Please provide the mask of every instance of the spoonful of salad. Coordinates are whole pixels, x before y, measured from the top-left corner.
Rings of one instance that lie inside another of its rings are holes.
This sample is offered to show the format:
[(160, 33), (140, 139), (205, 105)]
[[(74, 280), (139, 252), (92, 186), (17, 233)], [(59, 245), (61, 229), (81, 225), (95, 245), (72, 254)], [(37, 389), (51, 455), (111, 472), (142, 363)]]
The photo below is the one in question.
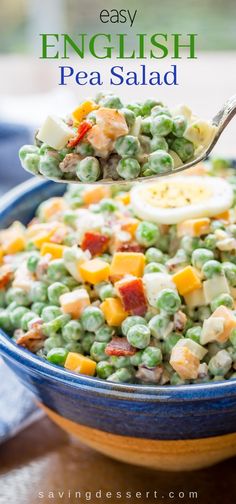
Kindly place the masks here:
[(203, 160), (209, 155), (225, 128), (236, 112), (236, 95), (230, 98), (211, 121), (203, 120), (194, 115), (188, 107), (182, 104), (171, 110), (156, 99), (149, 99), (143, 102), (134, 103), (124, 106), (119, 97), (112, 94), (104, 94), (100, 93), (95, 100), (89, 99), (82, 103), (65, 119), (49, 115), (35, 135), (35, 145), (25, 145), (19, 150), (19, 155), (22, 166), (25, 170), (38, 176), (60, 182), (69, 183), (103, 183), (110, 184), (116, 181), (126, 183), (132, 180), (150, 180), (160, 176), (176, 173), (189, 168)]

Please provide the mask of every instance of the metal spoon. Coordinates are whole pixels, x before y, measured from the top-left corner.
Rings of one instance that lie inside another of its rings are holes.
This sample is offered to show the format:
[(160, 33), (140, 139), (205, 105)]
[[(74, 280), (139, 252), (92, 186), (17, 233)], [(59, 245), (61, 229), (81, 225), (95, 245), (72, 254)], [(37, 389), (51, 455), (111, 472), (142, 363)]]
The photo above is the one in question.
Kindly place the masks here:
[[(213, 117), (212, 121), (212, 125), (217, 127), (216, 133), (213, 139), (207, 147), (202, 151), (200, 155), (188, 162), (184, 164), (177, 168), (170, 170), (166, 172), (153, 175), (145, 177), (139, 177), (136, 179), (128, 180), (120, 179), (116, 180), (110, 179), (101, 179), (94, 182), (89, 182), (89, 185), (100, 184), (129, 184), (134, 182), (149, 181), (155, 180), (158, 177), (166, 176), (175, 174), (188, 169), (201, 162), (207, 158), (212, 151), (224, 130), (236, 113), (236, 95), (234, 95), (226, 101), (218, 113)], [(61, 183), (83, 184), (85, 183), (78, 180), (66, 180), (50, 177), (46, 177), (40, 174), (39, 173), (38, 177), (45, 179), (45, 178)]]

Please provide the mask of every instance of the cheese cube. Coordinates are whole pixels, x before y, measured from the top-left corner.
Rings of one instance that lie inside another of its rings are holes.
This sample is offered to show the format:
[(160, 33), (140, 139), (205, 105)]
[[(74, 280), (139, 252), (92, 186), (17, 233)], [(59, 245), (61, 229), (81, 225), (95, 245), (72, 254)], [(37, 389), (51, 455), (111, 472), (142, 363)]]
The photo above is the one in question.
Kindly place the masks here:
[(182, 237), (186, 235), (198, 237), (202, 235), (208, 234), (210, 231), (210, 219), (208, 218), (203, 218), (199, 219), (190, 219), (178, 224), (177, 225), (177, 233), (178, 237)]
[(179, 293), (182, 295), (185, 295), (192, 291), (193, 291), (201, 287), (201, 282), (195, 270), (192, 266), (188, 266), (183, 269), (179, 271), (172, 276), (173, 281), (175, 284)]
[(68, 314), (72, 316), (71, 317), (75, 319), (79, 318), (84, 308), (90, 305), (90, 299), (88, 293), (86, 289), (80, 288), (82, 289), (77, 289), (71, 292), (66, 293), (61, 295), (59, 299), (61, 307), (63, 312)]
[(91, 359), (80, 354), (73, 352), (69, 352), (66, 359), (64, 366), (67, 369), (73, 371), (77, 373), (93, 376), (94, 376), (96, 369), (96, 363)]
[(219, 295), (225, 293), (230, 293), (230, 291), (228, 283), (224, 275), (220, 276), (218, 276), (207, 280), (203, 282), (203, 288), (205, 299), (207, 304), (210, 304), (213, 299)]
[(139, 277), (141, 277), (143, 274), (145, 263), (145, 258), (144, 254), (137, 252), (118, 252), (114, 254), (111, 265), (111, 270), (110, 275), (118, 278), (128, 274)]
[(47, 117), (37, 134), (37, 138), (41, 141), (47, 144), (55, 150), (59, 150), (64, 148), (68, 142), (71, 137), (75, 136), (74, 130), (68, 126), (60, 118), (51, 115)]
[(40, 252), (42, 256), (48, 254), (49, 252), (53, 258), (54, 259), (58, 259), (63, 257), (63, 253), (65, 249), (65, 246), (58, 244), (45, 242), (42, 246)]
[(87, 186), (89, 187), (82, 193), (82, 197), (85, 204), (86, 205), (95, 204), (93, 203), (98, 203), (101, 199), (110, 197), (110, 188), (104, 185), (96, 185), (95, 187), (91, 186)]
[(186, 305), (190, 308), (195, 308), (206, 305), (207, 304), (205, 298), (204, 292), (202, 287), (198, 289), (196, 289), (187, 294), (185, 294), (184, 298)]
[(82, 279), (86, 282), (90, 283), (94, 285), (101, 282), (109, 280), (108, 279), (110, 271), (110, 267), (108, 263), (98, 258), (96, 258), (89, 261), (87, 261), (83, 263), (79, 266), (79, 269)]
[(225, 321), (223, 317), (214, 317), (212, 316), (205, 320), (204, 320), (201, 334), (200, 339), (201, 344), (205, 345), (206, 344), (210, 342), (216, 341), (220, 341), (221, 336), (224, 331), (224, 327)]
[(125, 311), (119, 298), (106, 298), (104, 302), (100, 305), (101, 310), (103, 311), (106, 321), (109, 326), (119, 326), (128, 315), (129, 314)]
[(166, 288), (174, 290), (176, 293), (176, 287), (172, 280), (172, 276), (165, 273), (153, 272), (155, 273), (148, 273), (143, 276), (143, 281), (147, 298), (150, 305), (156, 308), (157, 297), (158, 297), (159, 292)]
[(170, 364), (182, 379), (196, 379), (198, 375), (198, 370), (200, 362), (199, 358), (186, 346), (181, 346), (175, 345), (172, 350), (170, 360)]
[(234, 314), (231, 310), (226, 307), (222, 305), (217, 308), (211, 316), (211, 318), (219, 317), (223, 317), (224, 319), (224, 330), (220, 337), (219, 341), (223, 343), (228, 340), (231, 332), (236, 326), (236, 318)]

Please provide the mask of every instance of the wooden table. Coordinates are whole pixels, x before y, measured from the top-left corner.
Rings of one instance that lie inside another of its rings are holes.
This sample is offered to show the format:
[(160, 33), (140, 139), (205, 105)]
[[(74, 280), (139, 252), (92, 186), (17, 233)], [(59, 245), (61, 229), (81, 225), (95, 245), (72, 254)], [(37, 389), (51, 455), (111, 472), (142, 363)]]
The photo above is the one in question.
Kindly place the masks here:
[[(0, 447), (0, 504), (12, 504), (61, 503), (70, 504), (86, 502), (101, 503), (160, 503), (166, 502), (216, 504), (233, 504), (236, 500), (236, 458), (224, 462), (208, 469), (187, 473), (179, 473), (157, 472), (116, 462), (97, 453), (81, 444), (76, 440), (69, 437), (46, 418), (39, 421), (16, 437)], [(110, 497), (104, 498), (104, 492), (119, 492), (123, 493), (123, 498)], [(198, 492), (198, 498), (189, 498), (189, 492)], [(125, 498), (125, 492), (132, 492), (133, 498)], [(103, 492), (103, 498), (98, 498), (101, 494), (94, 495), (99, 490)], [(65, 491), (63, 498), (57, 493)], [(85, 491), (93, 493), (90, 500), (90, 494), (85, 495)], [(148, 499), (144, 494), (149, 491)], [(72, 495), (69, 499), (69, 489)]]

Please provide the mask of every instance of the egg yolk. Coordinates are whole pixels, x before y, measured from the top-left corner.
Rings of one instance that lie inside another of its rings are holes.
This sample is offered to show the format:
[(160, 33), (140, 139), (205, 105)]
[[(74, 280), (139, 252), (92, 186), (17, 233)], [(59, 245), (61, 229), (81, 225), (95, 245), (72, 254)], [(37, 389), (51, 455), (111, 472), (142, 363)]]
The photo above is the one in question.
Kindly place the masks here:
[(212, 192), (202, 184), (193, 185), (193, 182), (186, 182), (183, 187), (183, 182), (179, 182), (175, 180), (173, 184), (171, 181), (162, 181), (153, 185), (143, 190), (142, 197), (147, 203), (154, 207), (165, 208), (174, 208), (186, 206), (201, 202), (208, 199), (212, 196)]

